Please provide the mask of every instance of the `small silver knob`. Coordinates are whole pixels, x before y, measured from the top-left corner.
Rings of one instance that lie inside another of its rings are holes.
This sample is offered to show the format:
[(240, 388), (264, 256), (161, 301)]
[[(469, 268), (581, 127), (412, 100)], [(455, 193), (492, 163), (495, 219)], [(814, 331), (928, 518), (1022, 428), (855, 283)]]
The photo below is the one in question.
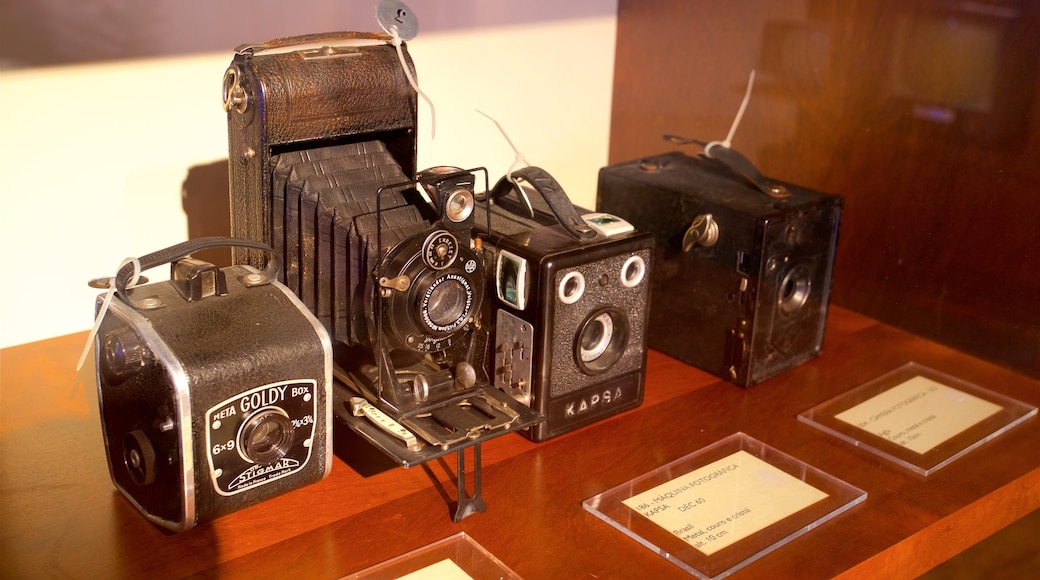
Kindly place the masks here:
[(682, 245), (685, 252), (691, 251), (694, 246), (712, 247), (718, 240), (719, 228), (718, 224), (713, 218), (711, 214), (702, 214), (695, 217), (685, 234), (683, 240)]

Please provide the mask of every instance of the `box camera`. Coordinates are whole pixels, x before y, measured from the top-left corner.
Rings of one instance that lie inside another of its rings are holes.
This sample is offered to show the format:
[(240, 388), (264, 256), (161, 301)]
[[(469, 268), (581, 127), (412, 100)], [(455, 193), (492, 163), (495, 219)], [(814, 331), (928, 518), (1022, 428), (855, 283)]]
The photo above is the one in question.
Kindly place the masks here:
[[(409, 466), (530, 424), (541, 417), (481, 381), (483, 327), (479, 315), (485, 292), (486, 266), (472, 236), (477, 183), (487, 190), (486, 170), (442, 167), (416, 172), (416, 97), (402, 66), (413, 67), (403, 44), (400, 59), (388, 36), (352, 33), (277, 40), (263, 45), (240, 47), (224, 78), (225, 107), (228, 113), (232, 232), (282, 248), (287, 258), (281, 276), (326, 327), (335, 342), (334, 416), (401, 464)], [(304, 42), (334, 42), (317, 49), (295, 47)]]
[(623, 216), (637, 227), (655, 234), (658, 259), (652, 282), (652, 308), (649, 326), (649, 346), (747, 388), (819, 355), (821, 349), (830, 291), (835, 249), (843, 198), (788, 184), (777, 183), (773, 197), (718, 160), (675, 152), (605, 167), (600, 171), (597, 208)]
[(490, 224), (481, 216), (476, 220), (494, 263), (489, 286), (494, 333), (487, 369), (495, 386), (544, 415), (547, 420), (523, 432), (534, 441), (545, 440), (635, 407), (642, 403), (646, 354), (645, 337), (649, 296), (649, 277), (653, 262), (653, 238), (648, 232), (640, 232), (618, 217), (600, 213), (580, 214), (554, 179), (540, 168), (527, 167), (500, 181), (491, 193)]
[(322, 479), (331, 469), (330, 416), (332, 373), (331, 341), (324, 328), (292, 292), (273, 279), (273, 270), (262, 272), (240, 265), (222, 268), (185, 256), (191, 252), (226, 243), (203, 238), (140, 258), (141, 269), (172, 262), (170, 280), (127, 289), (133, 266), (123, 267), (115, 280), (117, 290), (95, 338), (95, 358), (101, 422), (110, 473), (116, 488), (152, 522), (177, 532)]

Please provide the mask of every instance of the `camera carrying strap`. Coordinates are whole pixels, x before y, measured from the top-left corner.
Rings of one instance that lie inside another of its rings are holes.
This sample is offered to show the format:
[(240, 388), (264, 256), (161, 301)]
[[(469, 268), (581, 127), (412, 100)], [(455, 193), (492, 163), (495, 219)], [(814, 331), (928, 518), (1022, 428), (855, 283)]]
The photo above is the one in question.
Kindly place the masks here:
[(195, 252), (207, 249), (229, 247), (241, 247), (267, 251), (270, 257), (267, 265), (260, 278), (250, 283), (251, 286), (266, 284), (276, 279), (281, 267), (281, 257), (266, 244), (249, 240), (227, 237), (202, 237), (179, 243), (161, 250), (144, 255), (137, 259), (136, 263), (128, 263), (123, 265), (116, 274), (114, 281), (116, 291), (128, 301), (128, 286), (131, 279), (142, 272), (157, 266), (169, 263), (188, 256)]
[(281, 257), (267, 245), (255, 241), (226, 237), (203, 237), (183, 242), (138, 258), (128, 258), (122, 262), (114, 278), (102, 278), (93, 280), (88, 284), (92, 287), (108, 289), (96, 313), (94, 325), (88, 334), (87, 341), (76, 366), (77, 370), (82, 368), (113, 297), (117, 292), (125, 302), (136, 308), (139, 307), (130, 299), (128, 287), (132, 287), (144, 279), (139, 275), (145, 270), (186, 257), (192, 253), (206, 249), (237, 246), (267, 251), (270, 256), (266, 269), (255, 279), (247, 282), (250, 287), (267, 284), (276, 279), (281, 267)]
[[(522, 217), (534, 217), (534, 209), (517, 177), (530, 185), (541, 196), (557, 221), (569, 235), (578, 240), (588, 240), (596, 237), (596, 232), (581, 216), (573, 205), (560, 184), (545, 170), (533, 165), (515, 170), (501, 178), (492, 190), (490, 195), (491, 201), (503, 209)], [(518, 199), (513, 199), (506, 196), (511, 192), (515, 192)]]
[(750, 160), (738, 151), (719, 142), (706, 143), (700, 140), (687, 138), (674, 135), (664, 135), (664, 140), (681, 145), (694, 144), (701, 145), (704, 149), (703, 158), (715, 160), (742, 177), (762, 193), (774, 199), (785, 199), (791, 195), (783, 185), (764, 176)]

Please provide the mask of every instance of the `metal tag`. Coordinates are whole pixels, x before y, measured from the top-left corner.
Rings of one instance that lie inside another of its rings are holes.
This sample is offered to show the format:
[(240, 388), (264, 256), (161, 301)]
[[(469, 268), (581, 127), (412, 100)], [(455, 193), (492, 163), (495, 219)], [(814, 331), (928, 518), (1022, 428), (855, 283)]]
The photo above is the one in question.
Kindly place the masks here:
[(376, 6), (376, 18), (380, 25), (388, 34), (395, 35), (395, 30), (398, 37), (405, 41), (410, 41), (418, 35), (419, 25), (415, 13), (404, 3), (397, 0), (380, 0)]

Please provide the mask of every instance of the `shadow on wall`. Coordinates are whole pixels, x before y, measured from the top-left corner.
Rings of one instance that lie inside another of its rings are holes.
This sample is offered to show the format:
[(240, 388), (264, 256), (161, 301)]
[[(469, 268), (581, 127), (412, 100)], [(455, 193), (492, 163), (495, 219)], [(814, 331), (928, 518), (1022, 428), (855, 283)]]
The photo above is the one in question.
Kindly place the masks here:
[[(182, 188), (182, 206), (187, 218), (188, 232), (189, 239), (211, 236), (230, 236), (230, 213), (228, 161), (224, 159), (209, 164), (194, 166), (189, 169)], [(195, 257), (222, 267), (231, 266), (231, 250), (227, 247), (196, 252)]]

